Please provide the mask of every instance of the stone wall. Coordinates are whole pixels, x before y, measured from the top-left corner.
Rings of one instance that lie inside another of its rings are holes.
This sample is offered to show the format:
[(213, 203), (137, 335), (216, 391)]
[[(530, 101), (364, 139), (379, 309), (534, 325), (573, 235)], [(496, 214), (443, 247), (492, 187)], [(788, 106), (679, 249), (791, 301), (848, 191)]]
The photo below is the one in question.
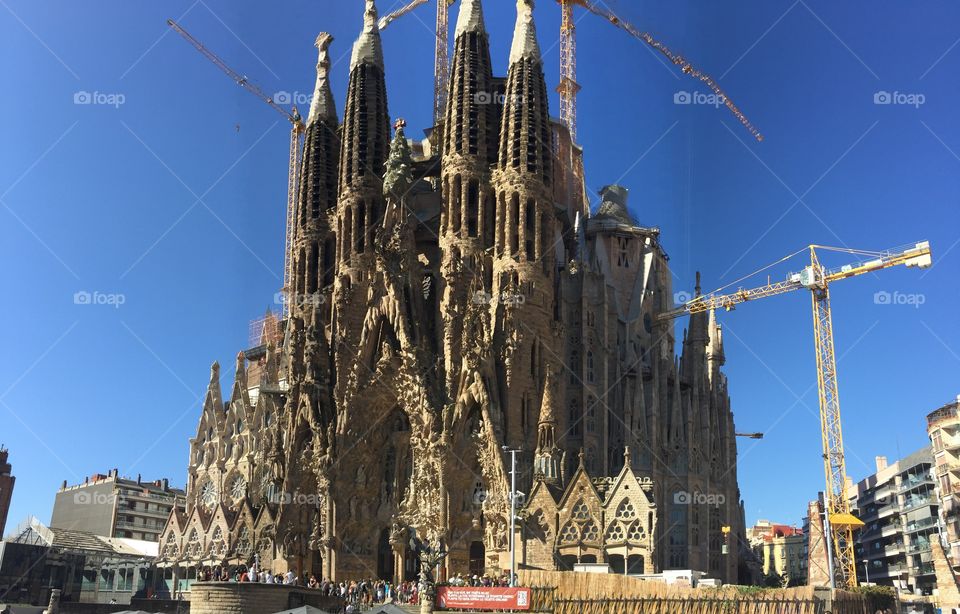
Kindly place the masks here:
[(141, 610), (153, 613), (157, 612), (165, 614), (190, 614), (190, 603), (186, 601), (177, 602), (173, 601), (141, 600), (133, 600), (130, 605), (116, 604), (70, 602), (60, 602), (58, 614), (111, 614), (118, 612), (133, 610)]
[(308, 605), (335, 612), (341, 605), (338, 599), (324, 596), (318, 591), (279, 585), (256, 583), (205, 582), (193, 584), (190, 593), (190, 614), (268, 614), (290, 608)]

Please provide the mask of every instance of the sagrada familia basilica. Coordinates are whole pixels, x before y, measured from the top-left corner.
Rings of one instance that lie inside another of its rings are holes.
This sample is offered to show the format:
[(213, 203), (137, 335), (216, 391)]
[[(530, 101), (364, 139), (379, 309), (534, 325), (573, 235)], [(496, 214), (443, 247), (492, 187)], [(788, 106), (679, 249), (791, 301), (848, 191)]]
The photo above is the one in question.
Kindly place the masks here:
[(218, 363), (214, 363), (196, 435), (190, 442), (187, 509), (172, 512), (160, 540), (160, 561), (187, 577), (203, 566), (242, 564), (332, 579), (412, 579), (420, 566), (417, 549), (426, 545), (446, 553), (440, 573), (498, 573), (509, 568), (511, 450), (516, 450), (518, 509), (515, 531), (519, 569), (572, 569), (575, 564), (606, 563), (617, 573), (650, 574), (672, 569), (694, 569), (728, 582), (737, 581), (745, 525), (737, 480), (737, 454), (720, 327), (712, 314), (692, 315), (681, 340), (675, 340), (673, 323), (658, 316), (674, 307), (670, 271), (658, 228), (642, 225), (629, 213), (625, 187), (607, 186), (595, 211), (591, 211), (583, 175), (582, 151), (563, 124), (549, 115), (548, 94), (530, 0), (520, 0), (506, 78), (494, 76), (480, 0), (460, 0), (445, 117), (422, 141), (409, 140), (388, 113), (385, 64), (374, 1), (366, 0), (362, 31), (353, 45), (344, 115), (338, 115), (329, 82), (331, 36), (320, 34), (316, 86), (306, 124), (301, 182), (293, 230), (289, 315), (269, 321), (257, 345), (238, 354), (233, 388), (223, 396)]

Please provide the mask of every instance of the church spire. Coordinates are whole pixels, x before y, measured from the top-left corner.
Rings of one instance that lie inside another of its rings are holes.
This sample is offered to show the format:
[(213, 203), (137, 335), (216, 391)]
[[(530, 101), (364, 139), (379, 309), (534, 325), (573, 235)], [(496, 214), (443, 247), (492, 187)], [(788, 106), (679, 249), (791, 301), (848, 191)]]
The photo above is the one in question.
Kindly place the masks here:
[(353, 47), (343, 130), (343, 145), (341, 161), (341, 193), (358, 186), (366, 180), (377, 181), (382, 174), (390, 136), (390, 124), (387, 109), (387, 101), (382, 48), (379, 30), (377, 26), (377, 10), (373, 0), (366, 0), (363, 29)]
[(315, 88), (307, 121), (308, 125), (320, 119), (336, 118), (336, 108), (329, 82), (329, 71), (331, 63), (328, 50), (334, 39), (328, 32), (321, 32), (316, 39), (315, 44), (319, 51), (319, 55), (316, 69), (317, 73)]
[(471, 157), (471, 161), (482, 162), (477, 171), (485, 171), (487, 166), (496, 160), (496, 126), (497, 122), (489, 41), (485, 28), (480, 0), (463, 0), (460, 7), (451, 69), (443, 144), (443, 154), (447, 157), (458, 154)]
[(556, 408), (556, 394), (552, 372), (548, 370), (545, 380), (538, 428), (537, 447), (535, 452), (534, 471), (536, 478), (555, 485), (559, 480), (560, 476), (560, 456), (555, 437), (556, 420), (555, 416)]
[(519, 173), (536, 177), (546, 186), (551, 185), (552, 171), (551, 133), (546, 84), (544, 78), (542, 61), (532, 14), (534, 0), (517, 0), (517, 20), (511, 49), (501, 130), (501, 138), (499, 156), (499, 168), (503, 170), (512, 169)]
[(308, 298), (332, 283), (336, 248), (330, 232), (327, 211), (335, 207), (337, 202), (337, 180), (340, 145), (336, 107), (329, 83), (329, 48), (334, 39), (329, 33), (321, 32), (315, 41), (318, 51), (316, 85), (305, 127), (303, 153), (300, 171), (301, 180), (298, 193), (290, 258), (293, 274), (287, 298), (290, 302), (291, 312), (318, 305), (317, 301)]
[(338, 211), (335, 231), (337, 240), (339, 272), (348, 274), (355, 283), (362, 277), (361, 269), (371, 262), (373, 232), (382, 222), (383, 209), (382, 179), (391, 133), (388, 111), (382, 47), (377, 22), (377, 10), (373, 0), (366, 0), (363, 30), (354, 44), (342, 132)]

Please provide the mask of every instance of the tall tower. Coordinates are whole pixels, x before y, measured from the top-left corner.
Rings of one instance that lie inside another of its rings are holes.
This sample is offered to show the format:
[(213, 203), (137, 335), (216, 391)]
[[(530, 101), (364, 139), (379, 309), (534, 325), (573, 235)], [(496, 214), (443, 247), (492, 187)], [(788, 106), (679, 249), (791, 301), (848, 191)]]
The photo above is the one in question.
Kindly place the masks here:
[(547, 90), (533, 16), (533, 0), (518, 0), (516, 25), (510, 56), (497, 165), (493, 178), (497, 202), (493, 273), (493, 309), (499, 313), (496, 335), (504, 371), (502, 379), (506, 397), (503, 401), (506, 445), (518, 445), (532, 436), (536, 427), (534, 415), (535, 398), (544, 374), (543, 345), (551, 343), (555, 293), (554, 244), (555, 217), (551, 192), (553, 166)]
[(339, 273), (349, 275), (351, 284), (355, 285), (363, 282), (372, 259), (372, 242), (375, 228), (383, 214), (382, 177), (389, 146), (390, 132), (382, 44), (377, 22), (377, 11), (374, 0), (366, 0), (363, 30), (353, 46), (342, 136), (337, 227)]
[[(319, 54), (315, 89), (305, 129), (304, 151), (301, 170), (300, 192), (298, 196), (291, 258), (294, 274), (291, 312), (296, 316), (312, 319), (306, 307), (319, 307), (325, 300), (319, 293), (333, 283), (336, 263), (336, 236), (331, 232), (329, 215), (334, 215), (337, 202), (337, 174), (340, 149), (339, 125), (335, 104), (329, 82), (330, 59), (328, 51), (334, 37), (324, 31), (315, 39)], [(321, 313), (329, 311), (321, 308)]]
[[(456, 27), (455, 46), (442, 143), (442, 195), (443, 207), (440, 232), (442, 252), (441, 271), (443, 282), (442, 311), (448, 322), (462, 322), (467, 301), (478, 298), (468, 293), (473, 286), (470, 279), (487, 266), (484, 250), (492, 246), (494, 233), (494, 193), (490, 181), (490, 166), (496, 162), (498, 125), (488, 36), (484, 24), (481, 0), (462, 0)], [(443, 341), (446, 378), (449, 396), (455, 397), (458, 391), (454, 389), (459, 377), (463, 331), (458, 325), (447, 328)]]
[(0, 539), (2, 539), (11, 501), (15, 478), (12, 474), (12, 467), (8, 460), (8, 450), (0, 444)]

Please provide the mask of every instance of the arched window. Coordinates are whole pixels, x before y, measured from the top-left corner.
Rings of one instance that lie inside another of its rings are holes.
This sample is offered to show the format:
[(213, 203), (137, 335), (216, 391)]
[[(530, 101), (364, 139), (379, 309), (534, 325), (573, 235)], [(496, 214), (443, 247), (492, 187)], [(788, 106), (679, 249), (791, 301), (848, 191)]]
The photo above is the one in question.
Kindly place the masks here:
[(582, 425), (582, 417), (578, 399), (572, 398), (569, 403), (568, 426), (573, 437), (580, 437)]
[(366, 224), (366, 209), (364, 201), (360, 201), (357, 210), (356, 233), (354, 238), (355, 240), (355, 253), (363, 253), (365, 250)]
[(592, 395), (587, 396), (586, 419), (586, 431), (589, 433), (593, 433), (597, 432), (597, 403), (596, 398)]
[(343, 226), (341, 236), (343, 237), (342, 246), (342, 258), (345, 263), (349, 263), (352, 246), (353, 218), (353, 212), (352, 208), (348, 207), (345, 210), (344, 215)]
[(572, 518), (581, 521), (585, 521), (590, 519), (590, 514), (589, 509), (581, 498), (575, 505), (572, 511)]
[(480, 202), (479, 183), (477, 180), (470, 180), (468, 187), (467, 218), (467, 233), (469, 237), (478, 237), (478, 222)]
[(593, 520), (589, 520), (586, 524), (583, 525), (581, 532), (581, 538), (584, 543), (598, 543), (600, 538), (600, 532), (598, 527)]
[(326, 287), (332, 284), (334, 280), (335, 259), (336, 249), (336, 239), (332, 236), (326, 239), (324, 243), (323, 254), (323, 275), (322, 273), (323, 286)]
[(594, 356), (592, 351), (588, 351), (586, 355), (587, 361), (587, 382), (591, 384), (595, 382), (594, 359)]
[(623, 499), (619, 505), (616, 512), (616, 517), (618, 520), (629, 521), (636, 519), (637, 515), (634, 505), (627, 499)]
[(520, 207), (519, 194), (515, 192), (512, 195), (510, 205), (510, 223), (512, 223), (512, 227), (509, 232), (511, 236), (510, 255), (514, 257), (518, 256), (519, 252), (519, 236), (520, 214)]
[(461, 226), (463, 197), (462, 182), (460, 174), (454, 176), (450, 211), (451, 221), (451, 231), (455, 234), (459, 234)]
[(524, 241), (526, 259), (531, 261), (535, 259), (535, 241), (536, 225), (535, 202), (532, 198), (526, 201), (525, 210), (525, 230)]
[(674, 569), (683, 569), (687, 567), (687, 559), (688, 507), (686, 503), (687, 498), (678, 489), (668, 501), (673, 502), (670, 508), (669, 518), (668, 549), (668, 567)]
[[(309, 253), (309, 260), (307, 270), (306, 289), (306, 293), (311, 294), (317, 291), (318, 275), (319, 262), (318, 243), (313, 241)], [(296, 297), (297, 302), (302, 300), (302, 297)]]

